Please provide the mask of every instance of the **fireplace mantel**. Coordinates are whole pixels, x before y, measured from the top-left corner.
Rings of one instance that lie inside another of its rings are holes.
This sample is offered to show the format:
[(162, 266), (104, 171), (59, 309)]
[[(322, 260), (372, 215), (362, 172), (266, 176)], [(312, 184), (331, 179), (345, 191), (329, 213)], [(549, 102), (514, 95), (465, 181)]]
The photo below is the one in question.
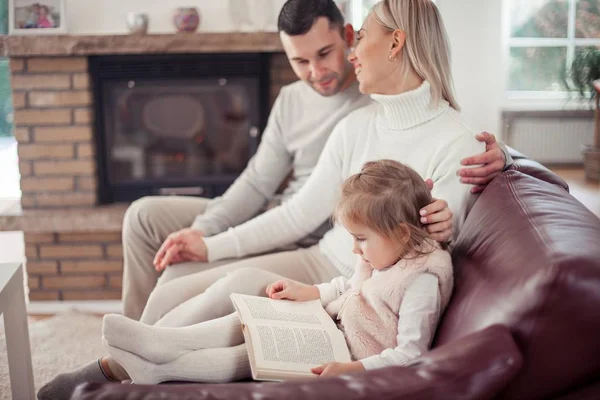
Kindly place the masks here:
[(134, 35), (46, 35), (24, 36), (0, 36), (0, 56), (15, 58), (43, 56), (80, 56), (118, 54), (187, 53), (251, 52), (281, 52), (282, 48), (278, 34), (274, 32), (253, 32), (251, 33), (193, 33)]

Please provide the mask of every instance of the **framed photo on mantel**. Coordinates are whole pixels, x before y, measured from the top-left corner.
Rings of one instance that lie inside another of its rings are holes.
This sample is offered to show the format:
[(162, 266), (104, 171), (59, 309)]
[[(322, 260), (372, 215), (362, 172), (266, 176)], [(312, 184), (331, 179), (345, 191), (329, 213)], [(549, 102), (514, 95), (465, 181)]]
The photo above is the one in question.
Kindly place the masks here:
[(66, 25), (65, 0), (8, 0), (9, 22), (9, 34), (22, 35), (26, 35), (63, 34), (67, 32)]

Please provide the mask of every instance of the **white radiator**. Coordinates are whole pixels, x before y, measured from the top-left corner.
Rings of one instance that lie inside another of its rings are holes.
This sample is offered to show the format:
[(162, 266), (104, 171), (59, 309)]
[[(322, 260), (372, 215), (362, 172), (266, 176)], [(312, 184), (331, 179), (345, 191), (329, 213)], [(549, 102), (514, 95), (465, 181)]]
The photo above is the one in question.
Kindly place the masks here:
[(547, 112), (503, 112), (503, 117), (505, 129), (504, 136), (508, 145), (525, 154), (536, 161), (546, 164), (583, 164), (581, 153), (582, 145), (593, 144), (593, 117), (591, 112), (584, 111)]

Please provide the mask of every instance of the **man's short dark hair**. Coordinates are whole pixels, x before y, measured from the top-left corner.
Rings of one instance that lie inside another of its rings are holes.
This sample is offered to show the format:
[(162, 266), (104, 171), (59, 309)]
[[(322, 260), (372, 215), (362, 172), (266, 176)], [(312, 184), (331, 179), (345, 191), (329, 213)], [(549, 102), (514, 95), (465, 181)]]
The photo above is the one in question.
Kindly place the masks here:
[(344, 25), (344, 18), (341, 12), (333, 0), (288, 0), (283, 6), (278, 18), (278, 30), (292, 36), (302, 35), (307, 33), (312, 27), (318, 18), (325, 17), (329, 21), (330, 29), (337, 28), (342, 29)]

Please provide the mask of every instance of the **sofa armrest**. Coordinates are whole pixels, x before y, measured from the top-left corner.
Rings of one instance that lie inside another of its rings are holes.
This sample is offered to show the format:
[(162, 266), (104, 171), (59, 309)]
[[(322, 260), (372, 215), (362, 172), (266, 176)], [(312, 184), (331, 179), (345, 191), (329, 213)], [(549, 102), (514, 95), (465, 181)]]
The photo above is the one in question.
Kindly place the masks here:
[(517, 171), (547, 182), (557, 185), (569, 192), (568, 184), (560, 177), (538, 162), (531, 159), (522, 153), (519, 152), (507, 145), (507, 149), (513, 160), (512, 165), (507, 169)]
[(500, 325), (495, 325), (435, 349), (425, 354), (409, 367), (390, 367), (363, 373), (330, 378), (317, 378), (274, 383), (198, 384), (170, 385), (132, 385), (88, 383), (78, 386), (71, 400), (110, 399), (157, 399), (161, 398), (178, 399), (279, 399), (294, 400), (319, 398), (326, 399), (366, 400), (375, 398), (396, 399), (492, 399), (507, 385), (521, 368), (522, 358), (508, 329)]

